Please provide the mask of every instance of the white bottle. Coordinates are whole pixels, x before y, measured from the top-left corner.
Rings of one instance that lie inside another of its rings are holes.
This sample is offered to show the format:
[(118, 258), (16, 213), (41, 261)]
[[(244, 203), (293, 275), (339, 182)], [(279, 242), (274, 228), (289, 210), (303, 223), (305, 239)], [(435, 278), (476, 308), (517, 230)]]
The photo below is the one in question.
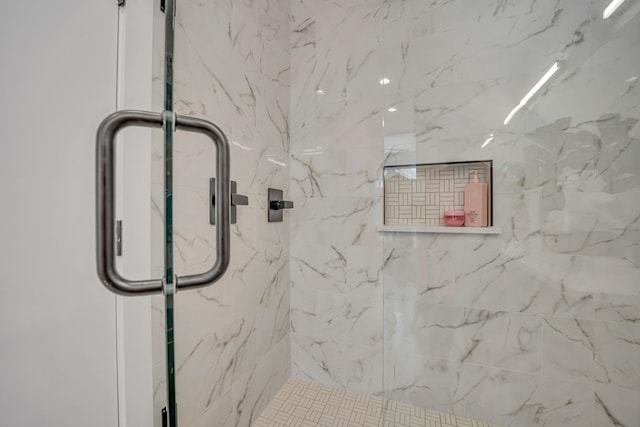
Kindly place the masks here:
[(474, 170), (469, 173), (474, 175), (472, 182), (466, 185), (464, 191), (464, 204), (465, 220), (464, 225), (468, 227), (486, 227), (488, 224), (488, 184), (480, 182), (478, 178), (478, 171)]

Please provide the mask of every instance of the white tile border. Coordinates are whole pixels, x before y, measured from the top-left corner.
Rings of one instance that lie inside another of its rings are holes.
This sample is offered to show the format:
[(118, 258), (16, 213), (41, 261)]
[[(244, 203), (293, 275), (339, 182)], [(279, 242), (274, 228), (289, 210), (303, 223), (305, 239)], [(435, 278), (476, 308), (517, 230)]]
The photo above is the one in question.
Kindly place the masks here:
[(458, 234), (478, 234), (497, 235), (502, 234), (502, 228), (493, 226), (491, 227), (459, 227), (437, 226), (398, 225), (381, 225), (376, 229), (380, 232), (395, 232), (418, 233), (435, 233)]

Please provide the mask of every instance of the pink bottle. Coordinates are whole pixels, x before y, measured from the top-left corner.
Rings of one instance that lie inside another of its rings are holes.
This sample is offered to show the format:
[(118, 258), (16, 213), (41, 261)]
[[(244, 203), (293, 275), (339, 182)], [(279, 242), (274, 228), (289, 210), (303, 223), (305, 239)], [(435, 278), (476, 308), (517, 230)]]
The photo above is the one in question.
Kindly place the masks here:
[(464, 191), (464, 206), (465, 218), (464, 225), (468, 227), (486, 227), (488, 224), (488, 184), (479, 182), (478, 175), (478, 171), (474, 170), (469, 172), (474, 175), (472, 182), (466, 185)]

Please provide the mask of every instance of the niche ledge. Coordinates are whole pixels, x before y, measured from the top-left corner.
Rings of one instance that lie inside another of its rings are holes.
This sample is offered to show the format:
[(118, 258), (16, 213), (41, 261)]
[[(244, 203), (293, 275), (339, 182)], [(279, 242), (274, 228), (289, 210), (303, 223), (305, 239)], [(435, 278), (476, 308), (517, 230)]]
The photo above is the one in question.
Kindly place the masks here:
[(501, 227), (489, 226), (491, 227), (458, 227), (436, 226), (406, 225), (382, 225), (378, 227), (378, 232), (394, 232), (421, 233), (444, 234), (472, 234), (495, 235), (503, 234)]

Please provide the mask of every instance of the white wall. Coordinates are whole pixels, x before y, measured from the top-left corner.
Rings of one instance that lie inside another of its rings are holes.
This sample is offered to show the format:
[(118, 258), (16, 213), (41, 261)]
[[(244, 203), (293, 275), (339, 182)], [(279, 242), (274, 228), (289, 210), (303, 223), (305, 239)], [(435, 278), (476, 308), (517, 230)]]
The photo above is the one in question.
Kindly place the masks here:
[(117, 425), (115, 344), (115, 297), (100, 284), (95, 273), (94, 210), (94, 132), (100, 120), (115, 109), (115, 85), (117, 10), (110, 2), (90, 3), (76, 0), (59, 2), (11, 2), (3, 6), (0, 41), (3, 64), (0, 80), (2, 123), (0, 131), (0, 192), (2, 199), (0, 226), (0, 305), (0, 375), (3, 385), (0, 395), (0, 410), (5, 425), (30, 427), (39, 425), (96, 426), (112, 427)]
[[(150, 365), (150, 352), (139, 351), (143, 344), (131, 338), (142, 331), (126, 328), (129, 319), (145, 328), (144, 312), (132, 307), (143, 301), (120, 303), (119, 326), (128, 333), (119, 337), (120, 346), (116, 345), (116, 298), (99, 283), (95, 270), (94, 170), (95, 130), (102, 119), (116, 109), (116, 93), (118, 10), (115, 2), (64, 1), (10, 2), (4, 5), (0, 20), (0, 52), (3, 64), (0, 74), (0, 195), (2, 206), (0, 212), (0, 329), (0, 376), (3, 386), (0, 392), (0, 411), (3, 425), (32, 427), (43, 425), (112, 427), (118, 425), (118, 374), (116, 366), (116, 347), (128, 363), (120, 365), (121, 381), (125, 366)], [(146, 408), (146, 413), (121, 413), (121, 425), (148, 425), (143, 420), (150, 417), (150, 405), (139, 399), (151, 390), (131, 375), (120, 386), (121, 403), (129, 400), (128, 408)], [(121, 74), (130, 84), (129, 96), (121, 97), (122, 105), (133, 107), (145, 96), (141, 81), (150, 81), (150, 70), (138, 69), (142, 74)], [(139, 64), (144, 61), (144, 32), (150, 32), (150, 26), (138, 20), (128, 40), (138, 37), (140, 52), (130, 56)], [(143, 253), (141, 258), (128, 260), (125, 272), (141, 275), (145, 268)], [(130, 239), (125, 245), (137, 244), (148, 252), (149, 239), (143, 232), (139, 240)], [(131, 0), (128, 7), (144, 7), (147, 2)], [(148, 214), (138, 214), (140, 221), (150, 223)], [(149, 158), (148, 150), (138, 150), (138, 156)], [(141, 369), (130, 368), (128, 373), (138, 375)], [(129, 60), (129, 72), (138, 65)], [(131, 191), (145, 191), (143, 184)], [(137, 354), (135, 359), (126, 359), (127, 354)], [(148, 195), (148, 164), (145, 175)]]
[[(118, 216), (123, 219), (123, 254), (121, 267), (126, 277), (141, 279), (150, 277), (151, 271), (151, 207), (150, 202), (151, 130), (139, 128), (125, 130), (121, 135), (121, 151), (118, 176), (120, 201)], [(124, 297), (118, 296), (117, 301), (119, 400), (120, 427), (152, 426), (153, 421), (153, 402), (151, 326), (151, 300), (150, 296)], [(152, 110), (153, 36), (154, 4), (153, 0), (127, 0), (126, 7), (120, 8), (118, 66), (118, 89), (117, 110), (126, 109)]]

